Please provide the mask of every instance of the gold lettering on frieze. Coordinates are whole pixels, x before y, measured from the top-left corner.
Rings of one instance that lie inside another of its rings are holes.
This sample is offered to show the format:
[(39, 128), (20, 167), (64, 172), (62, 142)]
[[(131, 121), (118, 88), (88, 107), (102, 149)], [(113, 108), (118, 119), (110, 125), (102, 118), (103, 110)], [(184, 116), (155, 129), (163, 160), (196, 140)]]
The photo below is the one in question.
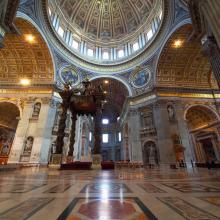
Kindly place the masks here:
[(220, 98), (220, 94), (215, 94), (214, 96), (211, 94), (207, 94), (191, 93), (160, 93), (159, 91), (158, 96), (169, 97), (175, 97), (190, 98), (205, 98), (207, 99)]
[(54, 91), (50, 89), (40, 90), (34, 90), (30, 89), (26, 90), (22, 90), (8, 89), (0, 89), (0, 95), (1, 93), (4, 94), (52, 94), (53, 92)]
[(152, 96), (148, 96), (144, 98), (138, 100), (132, 101), (130, 101), (130, 105), (132, 105), (130, 106), (140, 104), (147, 101), (152, 100), (156, 98), (156, 95), (150, 95)]

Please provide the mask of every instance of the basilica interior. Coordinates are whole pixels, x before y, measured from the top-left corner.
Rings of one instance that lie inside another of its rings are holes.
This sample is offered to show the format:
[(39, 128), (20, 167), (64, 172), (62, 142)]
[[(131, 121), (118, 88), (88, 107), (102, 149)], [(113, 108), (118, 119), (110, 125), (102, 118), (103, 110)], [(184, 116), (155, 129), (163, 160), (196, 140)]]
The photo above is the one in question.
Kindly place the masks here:
[(5, 220), (43, 219), (52, 220), (118, 220), (216, 220), (220, 219), (220, 121), (220, 0), (0, 0), (0, 219)]

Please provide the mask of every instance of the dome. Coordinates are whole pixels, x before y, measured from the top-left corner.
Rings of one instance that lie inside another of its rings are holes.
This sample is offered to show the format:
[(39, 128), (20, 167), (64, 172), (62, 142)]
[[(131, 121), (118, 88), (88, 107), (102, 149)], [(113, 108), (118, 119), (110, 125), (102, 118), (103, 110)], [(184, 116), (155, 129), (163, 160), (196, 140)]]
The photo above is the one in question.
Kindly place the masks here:
[(146, 47), (157, 32), (159, 28), (162, 17), (162, 0), (48, 0), (48, 13), (52, 25), (58, 36), (69, 49), (80, 56), (87, 57), (92, 62), (114, 63), (120, 61), (127, 60), (132, 57)]

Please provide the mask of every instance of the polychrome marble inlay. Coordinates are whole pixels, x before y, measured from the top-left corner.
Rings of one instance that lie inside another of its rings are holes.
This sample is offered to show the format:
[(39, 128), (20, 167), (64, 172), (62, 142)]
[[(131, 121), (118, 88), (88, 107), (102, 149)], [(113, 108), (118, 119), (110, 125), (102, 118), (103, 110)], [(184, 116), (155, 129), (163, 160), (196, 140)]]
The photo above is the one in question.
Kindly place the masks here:
[(155, 168), (150, 170), (141, 168), (124, 169), (108, 171), (95, 170), (85, 171), (61, 171), (56, 169), (42, 168), (26, 168), (20, 170), (3, 172), (5, 171), (0, 171), (0, 220), (42, 220), (66, 220), (146, 220), (220, 220), (220, 211), (218, 208), (220, 204), (220, 173), (218, 170), (196, 169), (184, 169), (172, 170), (163, 168)]

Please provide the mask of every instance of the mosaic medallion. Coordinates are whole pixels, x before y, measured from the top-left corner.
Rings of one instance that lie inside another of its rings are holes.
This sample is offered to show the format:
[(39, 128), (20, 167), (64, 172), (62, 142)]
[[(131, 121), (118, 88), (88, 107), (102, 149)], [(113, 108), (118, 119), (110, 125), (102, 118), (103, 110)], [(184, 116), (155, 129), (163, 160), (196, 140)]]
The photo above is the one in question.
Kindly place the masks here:
[(150, 82), (151, 74), (150, 70), (147, 68), (144, 69), (140, 67), (137, 67), (131, 75), (130, 80), (131, 83), (134, 87), (139, 88), (146, 86)]
[(79, 78), (80, 79), (76, 69), (75, 69), (72, 67), (65, 67), (61, 69), (59, 75), (60, 73), (60, 78), (61, 78), (63, 83), (69, 83), (71, 85), (75, 85), (79, 82)]
[(102, 219), (109, 220), (125, 219), (136, 220), (140, 219), (143, 220), (155, 220), (157, 219), (138, 198), (134, 197), (135, 198), (122, 198), (124, 199), (116, 198), (109, 198), (108, 200), (104, 200), (99, 198), (94, 197), (89, 199), (82, 198), (78, 198), (74, 199), (58, 218), (58, 220), (62, 220), (66, 219), (70, 220), (74, 219), (75, 220), (81, 220), (85, 219), (96, 220)]

